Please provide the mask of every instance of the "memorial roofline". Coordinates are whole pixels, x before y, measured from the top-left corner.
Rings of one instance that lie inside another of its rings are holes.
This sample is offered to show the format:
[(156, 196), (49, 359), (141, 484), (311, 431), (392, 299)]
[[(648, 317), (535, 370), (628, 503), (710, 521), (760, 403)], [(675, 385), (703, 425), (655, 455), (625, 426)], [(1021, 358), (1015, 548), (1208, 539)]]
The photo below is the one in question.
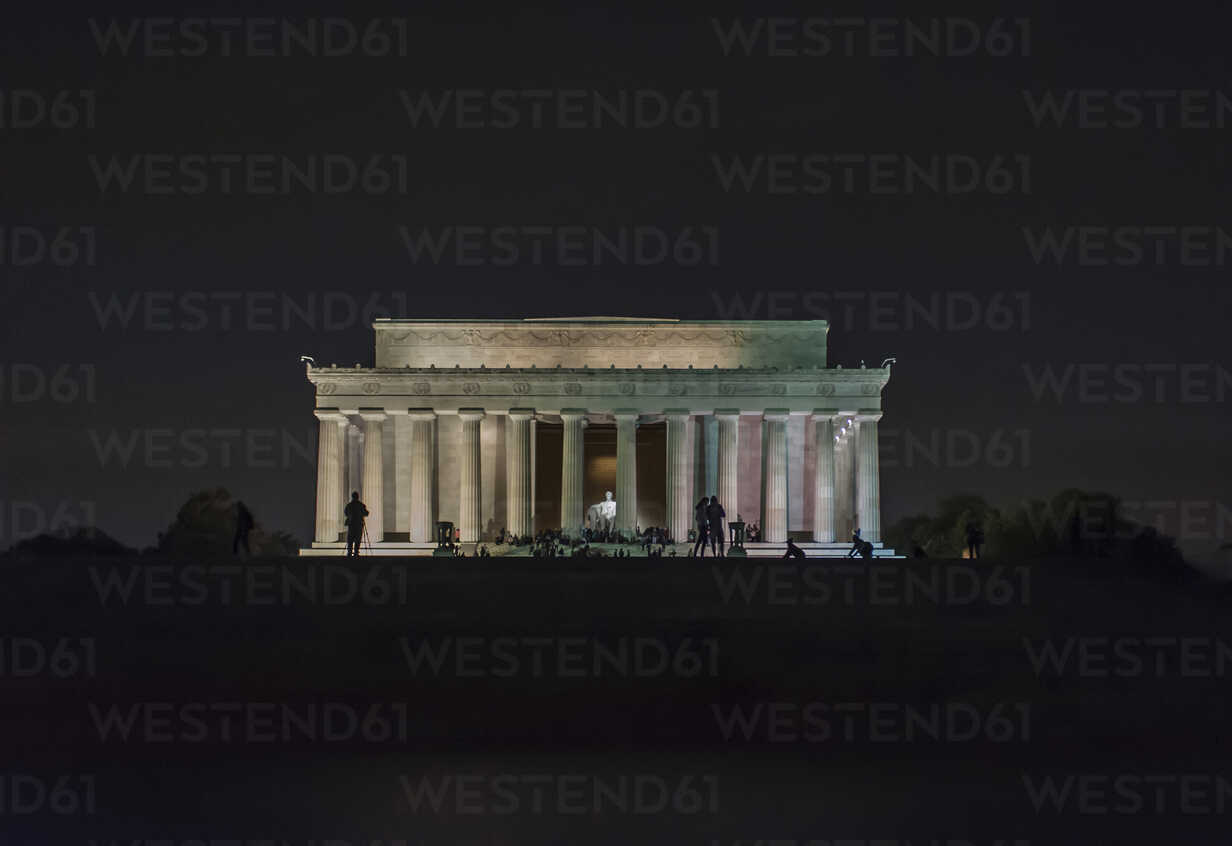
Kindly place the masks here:
[(825, 367), (819, 366), (773, 367), (699, 367), (677, 368), (648, 366), (634, 368), (610, 367), (514, 367), (510, 366), (490, 367), (464, 367), (457, 365), (450, 367), (376, 366), (360, 366), (318, 365), (306, 364), (307, 371), (311, 373), (325, 372), (342, 373), (377, 373), (400, 374), (410, 373), (443, 374), (468, 373), (473, 374), (544, 373), (623, 374), (669, 374), (673, 375), (690, 374), (732, 374), (761, 375), (770, 373), (783, 374), (815, 374), (819, 373), (857, 378), (860, 374), (891, 373), (891, 367)]
[(458, 325), (462, 324), (481, 325), (539, 325), (543, 324), (601, 326), (605, 324), (634, 325), (659, 325), (675, 327), (700, 326), (722, 326), (767, 328), (806, 327), (816, 329), (829, 327), (828, 321), (822, 319), (804, 320), (746, 320), (740, 319), (718, 320), (686, 320), (675, 318), (609, 317), (572, 317), (568, 318), (506, 318), (484, 319), (462, 318), (375, 318), (371, 328), (394, 325)]

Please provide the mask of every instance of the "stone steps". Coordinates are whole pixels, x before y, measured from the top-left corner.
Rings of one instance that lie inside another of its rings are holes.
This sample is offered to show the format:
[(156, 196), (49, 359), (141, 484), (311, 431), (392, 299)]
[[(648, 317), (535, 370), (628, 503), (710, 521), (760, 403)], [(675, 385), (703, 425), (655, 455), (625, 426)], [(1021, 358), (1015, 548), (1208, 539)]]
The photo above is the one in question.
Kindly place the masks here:
[[(381, 556), (408, 557), (431, 556), (437, 545), (431, 542), (422, 543), (399, 541), (366, 544), (361, 547), (361, 556)], [(830, 543), (800, 542), (795, 545), (803, 550), (808, 558), (845, 558), (852, 547), (849, 543)], [(746, 555), (751, 558), (781, 558), (787, 549), (786, 543), (745, 543)], [(511, 556), (526, 557), (529, 551), (528, 547), (514, 547), (489, 543), (478, 544), (469, 543), (461, 545), (469, 558), (478, 545), (485, 545), (493, 557)], [(314, 543), (312, 547), (300, 549), (301, 557), (335, 557), (345, 555), (345, 542)], [(617, 549), (626, 549), (642, 558), (641, 547), (635, 545), (591, 544), (591, 548), (610, 554)], [(903, 558), (879, 542), (874, 544), (874, 558)], [(676, 557), (686, 556), (693, 545), (686, 543), (675, 544)], [(668, 546), (664, 554), (669, 556), (672, 546)]]

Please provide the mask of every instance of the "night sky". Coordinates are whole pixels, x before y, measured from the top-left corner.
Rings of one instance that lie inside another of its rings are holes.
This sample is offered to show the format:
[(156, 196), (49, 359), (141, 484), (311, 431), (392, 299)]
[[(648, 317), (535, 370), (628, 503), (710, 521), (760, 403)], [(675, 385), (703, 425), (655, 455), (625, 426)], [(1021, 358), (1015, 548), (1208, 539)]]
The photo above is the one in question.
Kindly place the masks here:
[[(222, 485), (251, 505), (261, 523), (311, 539), (315, 476), (313, 397), (298, 355), (343, 365), (372, 363), (371, 317), (659, 316), (686, 319), (830, 319), (830, 361), (852, 367), (896, 356), (882, 423), (883, 526), (966, 490), (1003, 505), (1073, 487), (1115, 492), (1197, 552), (1229, 539), (1232, 492), (1228, 431), (1229, 185), (1224, 150), (1232, 126), (1225, 13), (1121, 4), (1114, 13), (1081, 4), (877, 4), (876, 15), (900, 20), (870, 47), (870, 24), (830, 29), (826, 56), (801, 18), (874, 13), (814, 4), (542, 10), (500, 7), (206, 5), (178, 11), (111, 5), (21, 4), (5, 11), (4, 61), (0, 375), (0, 544), (87, 510), (105, 531), (132, 545), (150, 545), (191, 491)], [(204, 184), (174, 171), (215, 153), (304, 165), (331, 154), (400, 171), (393, 187), (250, 192), (209, 169)], [(305, 23), (337, 16), (359, 31), (378, 18), (374, 49), (324, 57), (262, 39), (227, 56), (217, 27), (197, 43), (176, 30), (185, 19), (240, 16)], [(641, 261), (534, 253), (524, 235), (512, 260), (491, 238), (500, 226), (615, 235), (633, 228), (709, 241), (701, 259), (685, 248)], [(980, 47), (928, 52), (906, 55), (903, 14), (921, 27), (967, 21), (982, 29)], [(411, 259), (403, 235), (479, 226), (481, 248)], [(670, 103), (667, 119), (650, 112), (641, 126), (590, 118), (594, 95)], [(413, 125), (404, 101), (463, 91), (481, 107)], [(172, 18), (122, 51), (95, 33), (152, 15)], [(1087, 113), (1036, 121), (1031, 104), (1089, 89)], [(926, 168), (934, 156), (961, 169), (938, 189), (903, 177), (906, 157)], [(153, 165), (152, 183), (99, 180), (98, 172), (141, 156)], [(1044, 232), (1073, 239), (1064, 258), (1035, 258), (1030, 246)], [(751, 169), (763, 157), (759, 180), (723, 184), (733, 160)], [(540, 122), (524, 91), (550, 91)], [(749, 50), (725, 40), (737, 24), (751, 38)], [(973, 188), (960, 165), (974, 160), (984, 172)], [(1067, 383), (1060, 395), (1039, 385), (1046, 372)], [(129, 461), (101, 452), (137, 440)], [(855, 155), (850, 185), (833, 156)], [(1108, 246), (1114, 233), (1142, 248)]]

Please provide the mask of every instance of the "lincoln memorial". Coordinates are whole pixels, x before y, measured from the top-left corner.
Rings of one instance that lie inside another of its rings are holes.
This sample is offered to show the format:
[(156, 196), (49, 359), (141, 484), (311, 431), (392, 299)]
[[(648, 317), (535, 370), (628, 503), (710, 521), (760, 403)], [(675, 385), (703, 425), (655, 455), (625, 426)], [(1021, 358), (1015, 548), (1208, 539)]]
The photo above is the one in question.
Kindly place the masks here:
[(364, 554), (431, 554), (438, 520), (455, 523), (462, 543), (491, 542), (503, 530), (522, 537), (548, 527), (576, 535), (601, 512), (624, 534), (660, 525), (683, 545), (694, 522), (694, 506), (702, 496), (717, 495), (730, 520), (759, 525), (762, 542), (745, 544), (749, 555), (781, 555), (789, 536), (812, 556), (846, 554), (855, 526), (882, 556), (878, 453), (878, 421), (890, 367), (828, 367), (826, 321), (689, 321), (623, 318), (376, 321), (373, 367), (307, 366), (319, 423), (315, 539), (305, 556), (344, 553), (343, 509), (356, 490), (370, 511)]

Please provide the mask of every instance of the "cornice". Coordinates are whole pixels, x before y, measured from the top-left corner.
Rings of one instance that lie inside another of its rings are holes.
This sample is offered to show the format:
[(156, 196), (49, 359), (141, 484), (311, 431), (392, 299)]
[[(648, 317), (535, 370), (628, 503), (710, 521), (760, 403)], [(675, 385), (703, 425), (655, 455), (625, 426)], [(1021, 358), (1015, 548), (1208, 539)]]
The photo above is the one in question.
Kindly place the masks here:
[(317, 387), (318, 396), (343, 395), (491, 396), (514, 397), (553, 396), (573, 397), (584, 396), (623, 397), (646, 396), (768, 397), (783, 396), (877, 396), (889, 382), (889, 368), (831, 369), (710, 369), (486, 368), (307, 368), (307, 379)]

